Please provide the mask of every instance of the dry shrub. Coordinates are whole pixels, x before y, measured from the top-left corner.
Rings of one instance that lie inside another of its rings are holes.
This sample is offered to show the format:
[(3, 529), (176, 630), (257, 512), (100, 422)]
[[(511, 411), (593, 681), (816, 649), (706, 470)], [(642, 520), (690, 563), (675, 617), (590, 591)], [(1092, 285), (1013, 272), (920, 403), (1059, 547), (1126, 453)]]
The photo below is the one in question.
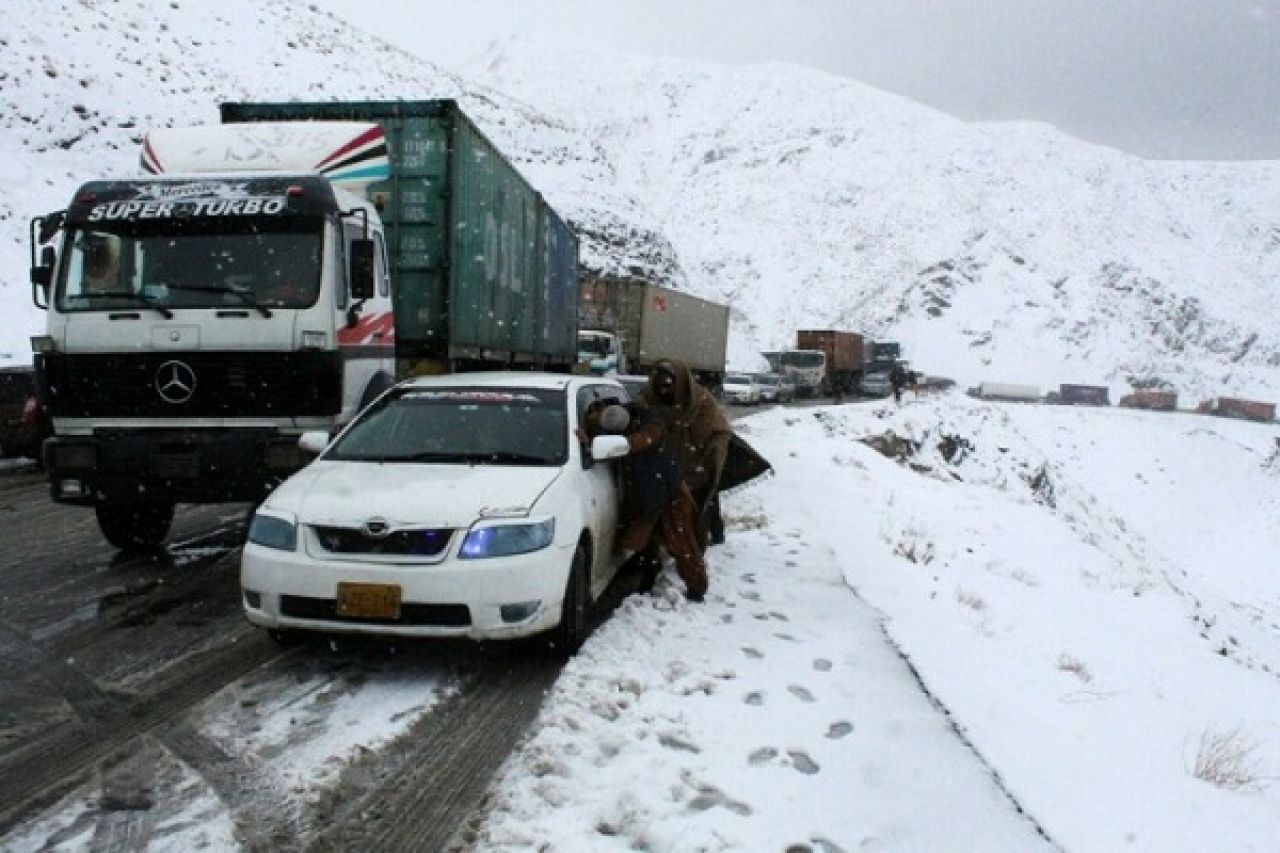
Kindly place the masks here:
[(1073, 674), (1083, 683), (1091, 683), (1092, 677), (1085, 664), (1081, 661), (1064, 653), (1059, 657), (1057, 665), (1059, 670)]
[(1233, 791), (1247, 790), (1252, 791), (1261, 790), (1264, 782), (1259, 763), (1254, 756), (1258, 744), (1244, 733), (1243, 724), (1226, 730), (1206, 729), (1201, 735), (1192, 775), (1217, 787)]

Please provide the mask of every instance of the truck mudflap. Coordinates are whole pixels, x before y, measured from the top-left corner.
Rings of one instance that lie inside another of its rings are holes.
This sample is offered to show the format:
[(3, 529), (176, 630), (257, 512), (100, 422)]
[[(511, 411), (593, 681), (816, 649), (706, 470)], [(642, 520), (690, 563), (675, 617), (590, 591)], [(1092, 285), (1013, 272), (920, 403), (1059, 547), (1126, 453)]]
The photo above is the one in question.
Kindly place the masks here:
[(283, 434), (273, 428), (230, 428), (222, 429), (99, 429), (91, 436), (58, 436), (45, 441), (44, 454), (53, 501), (89, 506), (126, 501), (158, 501), (172, 503), (258, 502), (305, 462), (295, 435)]

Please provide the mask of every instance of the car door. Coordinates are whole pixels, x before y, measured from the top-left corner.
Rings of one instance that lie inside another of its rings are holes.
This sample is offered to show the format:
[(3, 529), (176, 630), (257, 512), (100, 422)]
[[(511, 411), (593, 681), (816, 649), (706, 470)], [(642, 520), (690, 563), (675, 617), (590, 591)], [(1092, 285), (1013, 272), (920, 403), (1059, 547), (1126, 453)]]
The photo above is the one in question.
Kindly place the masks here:
[[(619, 460), (590, 460), (589, 448), (581, 448), (582, 463), (572, 468), (576, 480), (580, 485), (579, 492), (582, 511), (595, 544), (592, 571), (592, 595), (597, 597), (612, 578), (617, 568), (613, 553), (613, 546), (620, 518), (622, 487)], [(591, 404), (605, 405), (624, 402), (627, 397), (619, 385), (602, 383), (581, 384), (576, 393), (574, 410), (575, 426), (584, 425)]]

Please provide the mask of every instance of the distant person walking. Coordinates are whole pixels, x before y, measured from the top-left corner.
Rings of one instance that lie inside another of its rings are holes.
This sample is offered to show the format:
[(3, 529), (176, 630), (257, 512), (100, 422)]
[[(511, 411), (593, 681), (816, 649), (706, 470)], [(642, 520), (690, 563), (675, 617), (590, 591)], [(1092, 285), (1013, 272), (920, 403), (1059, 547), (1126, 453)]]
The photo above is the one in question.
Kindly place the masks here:
[(896, 403), (901, 403), (902, 391), (907, 382), (907, 377), (906, 372), (900, 364), (895, 364), (890, 373), (890, 380), (893, 396)]

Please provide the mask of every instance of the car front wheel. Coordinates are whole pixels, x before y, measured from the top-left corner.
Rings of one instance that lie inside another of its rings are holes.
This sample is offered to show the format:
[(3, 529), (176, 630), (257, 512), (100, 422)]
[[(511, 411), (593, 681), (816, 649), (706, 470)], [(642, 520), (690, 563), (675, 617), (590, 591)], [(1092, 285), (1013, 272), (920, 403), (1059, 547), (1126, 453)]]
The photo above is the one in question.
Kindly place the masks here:
[(590, 612), (590, 600), (587, 550), (581, 543), (574, 553), (561, 610), (561, 621), (550, 635), (550, 645), (557, 655), (566, 658), (572, 656), (582, 645), (588, 632)]

